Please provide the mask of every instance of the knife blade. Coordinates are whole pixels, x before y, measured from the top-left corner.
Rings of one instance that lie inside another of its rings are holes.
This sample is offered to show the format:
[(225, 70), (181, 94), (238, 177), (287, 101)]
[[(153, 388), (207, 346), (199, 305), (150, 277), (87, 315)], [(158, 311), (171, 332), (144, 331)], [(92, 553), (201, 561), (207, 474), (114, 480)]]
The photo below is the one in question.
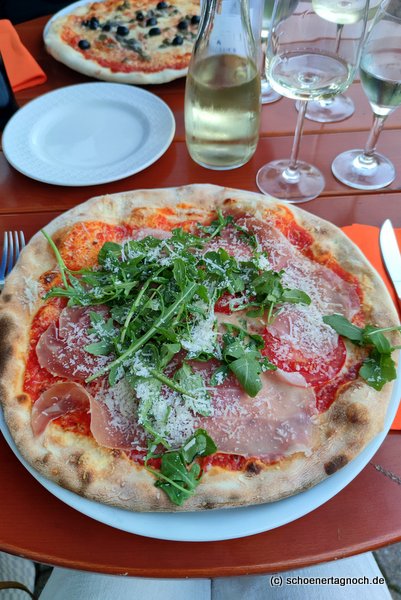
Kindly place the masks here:
[(396, 292), (400, 306), (401, 306), (401, 255), (394, 229), (390, 220), (391, 219), (386, 219), (381, 227), (380, 232), (379, 240), (382, 257), (387, 271)]

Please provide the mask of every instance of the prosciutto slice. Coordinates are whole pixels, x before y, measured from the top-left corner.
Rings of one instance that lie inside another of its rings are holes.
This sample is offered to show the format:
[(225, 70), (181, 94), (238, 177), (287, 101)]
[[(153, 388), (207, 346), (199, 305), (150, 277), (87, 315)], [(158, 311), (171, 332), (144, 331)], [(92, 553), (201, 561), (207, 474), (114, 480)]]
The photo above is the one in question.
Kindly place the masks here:
[[(250, 398), (241, 388), (235, 377), (231, 375), (219, 386), (211, 389), (213, 414), (209, 417), (196, 417), (196, 426), (205, 428), (217, 445), (219, 452), (237, 453), (247, 457), (260, 456), (271, 460), (298, 452), (310, 453), (312, 446), (313, 415), (317, 412), (315, 404), (315, 394), (311, 388), (292, 386), (290, 394), (288, 385), (275, 372), (267, 372), (261, 375), (263, 387), (255, 398)], [(192, 367), (200, 372), (208, 381), (215, 367), (210, 360), (209, 363), (192, 363)]]
[(90, 402), (90, 395), (83, 386), (77, 383), (68, 381), (70, 382), (57, 382), (44, 392), (33, 405), (31, 417), (31, 424), (34, 435), (37, 436), (43, 433), (50, 422), (64, 415), (78, 411), (85, 411), (89, 412)]
[(344, 280), (331, 269), (323, 265), (311, 260), (294, 247), (291, 243), (279, 230), (268, 223), (263, 223), (257, 219), (251, 218), (245, 218), (237, 222), (256, 236), (262, 250), (265, 250), (268, 254), (270, 266), (274, 271), (285, 270), (281, 281), (285, 287), (299, 289), (307, 293), (318, 308), (324, 314), (340, 313), (350, 319), (360, 310), (360, 300), (354, 285)]
[(40, 366), (56, 376), (80, 380), (84, 380), (94, 372), (109, 362), (112, 357), (94, 356), (86, 351), (85, 347), (99, 338), (88, 334), (88, 330), (91, 326), (90, 317), (90, 312), (96, 312), (106, 319), (109, 311), (104, 305), (95, 307), (67, 307), (61, 312), (58, 324), (52, 323), (41, 336), (36, 347), (36, 352)]
[(94, 437), (99, 444), (106, 447), (130, 451), (134, 449), (138, 450), (146, 448), (146, 442), (144, 430), (137, 422), (137, 400), (133, 391), (124, 378), (111, 388), (104, 382), (101, 390), (96, 394), (96, 398), (90, 397), (91, 417), (91, 431)]
[(80, 384), (76, 382), (58, 382), (42, 393), (33, 406), (31, 420), (32, 429), (35, 436), (42, 435), (50, 422), (62, 416), (76, 412), (90, 412), (91, 418), (90, 430), (98, 444), (105, 447), (130, 451), (134, 449), (139, 450), (146, 448), (145, 432), (137, 423), (136, 416), (137, 401), (134, 394), (124, 379), (113, 387), (109, 388), (107, 382), (103, 381), (100, 389), (95, 397), (91, 394)]

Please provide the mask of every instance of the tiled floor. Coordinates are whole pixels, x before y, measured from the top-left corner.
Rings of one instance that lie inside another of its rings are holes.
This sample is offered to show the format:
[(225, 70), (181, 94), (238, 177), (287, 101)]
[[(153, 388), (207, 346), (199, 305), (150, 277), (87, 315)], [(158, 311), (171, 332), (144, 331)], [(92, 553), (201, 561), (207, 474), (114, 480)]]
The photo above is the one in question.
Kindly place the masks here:
[(373, 553), (386, 580), (391, 593), (394, 600), (401, 600), (401, 542), (381, 549)]

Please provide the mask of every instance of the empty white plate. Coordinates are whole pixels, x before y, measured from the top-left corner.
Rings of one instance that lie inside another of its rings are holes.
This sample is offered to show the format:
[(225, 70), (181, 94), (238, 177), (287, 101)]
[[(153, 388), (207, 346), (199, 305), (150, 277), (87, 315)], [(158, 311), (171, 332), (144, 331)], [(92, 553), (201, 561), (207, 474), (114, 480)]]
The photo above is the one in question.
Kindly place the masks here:
[(168, 106), (154, 94), (133, 86), (114, 83), (95, 82), (75, 85), (59, 89), (39, 97), (17, 111), (5, 128), (2, 141), (4, 154), (12, 166), (28, 177), (51, 184), (69, 186), (88, 186), (114, 181), (134, 174), (148, 167), (164, 154), (171, 143), (175, 130), (174, 116)]

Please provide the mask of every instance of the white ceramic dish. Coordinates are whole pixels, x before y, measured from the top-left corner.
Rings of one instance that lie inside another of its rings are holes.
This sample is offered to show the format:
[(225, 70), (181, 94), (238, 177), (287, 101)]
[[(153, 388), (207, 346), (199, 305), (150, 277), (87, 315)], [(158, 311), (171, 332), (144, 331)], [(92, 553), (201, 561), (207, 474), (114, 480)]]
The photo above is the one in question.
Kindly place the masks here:
[(140, 88), (123, 84), (95, 82), (70, 86), (53, 91), (32, 101), (16, 112), (5, 128), (2, 141), (4, 154), (12, 166), (28, 177), (47, 183), (66, 186), (85, 186), (101, 184), (121, 179), (139, 172), (152, 164), (163, 155), (171, 143), (175, 132), (175, 122), (173, 114), (167, 105), (155, 95)]
[(203, 512), (177, 513), (138, 513), (104, 505), (81, 497), (59, 486), (40, 475), (22, 458), (13, 442), (0, 410), (0, 428), (8, 443), (18, 458), (27, 469), (49, 492), (68, 505), (82, 513), (103, 523), (122, 530), (144, 536), (167, 540), (196, 542), (225, 540), (243, 537), (267, 531), (296, 520), (317, 508), (332, 498), (354, 479), (367, 464), (378, 449), (386, 436), (396, 413), (401, 395), (401, 365), (400, 365), (387, 415), (384, 429), (365, 449), (362, 453), (342, 469), (311, 489), (278, 502), (256, 506)]

